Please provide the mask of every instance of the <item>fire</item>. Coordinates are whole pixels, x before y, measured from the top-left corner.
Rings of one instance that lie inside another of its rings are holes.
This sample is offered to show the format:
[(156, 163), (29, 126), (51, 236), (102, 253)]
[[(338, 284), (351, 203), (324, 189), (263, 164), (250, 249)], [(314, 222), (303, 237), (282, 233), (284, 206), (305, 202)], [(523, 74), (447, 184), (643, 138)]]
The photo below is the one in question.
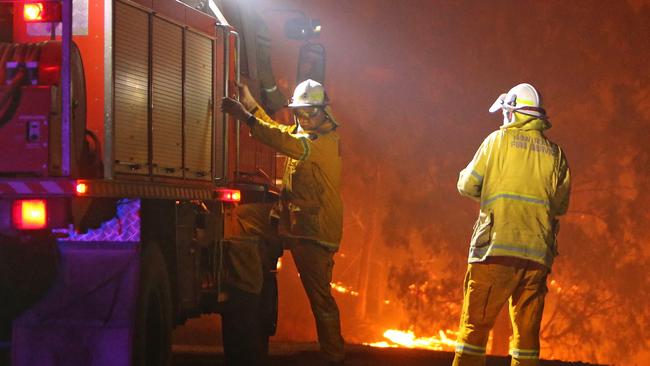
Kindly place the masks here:
[(358, 292), (351, 289), (350, 287), (346, 286), (340, 282), (332, 283), (334, 282), (330, 283), (330, 284), (332, 288), (333, 289), (338, 292), (348, 294), (352, 296), (358, 296), (359, 294)]
[(453, 350), (455, 346), (455, 339), (458, 333), (448, 329), (444, 331), (442, 330), (438, 331), (438, 336), (426, 337), (417, 337), (412, 330), (404, 331), (392, 329), (388, 329), (382, 335), (389, 341), (383, 341), (363, 344), (374, 347), (387, 348), (395, 348), (399, 347), (425, 349), (441, 351), (444, 350)]

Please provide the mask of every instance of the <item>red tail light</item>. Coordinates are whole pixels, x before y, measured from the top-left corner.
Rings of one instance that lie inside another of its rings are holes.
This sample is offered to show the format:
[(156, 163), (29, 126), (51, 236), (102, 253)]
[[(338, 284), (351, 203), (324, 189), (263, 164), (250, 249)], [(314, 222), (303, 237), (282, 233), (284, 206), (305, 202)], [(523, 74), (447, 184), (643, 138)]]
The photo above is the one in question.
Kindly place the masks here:
[(25, 22), (61, 22), (61, 3), (58, 1), (44, 1), (42, 2), (28, 2), (24, 4), (24, 9), (23, 14)]
[(14, 201), (12, 209), (13, 224), (16, 229), (23, 230), (34, 230), (47, 228), (47, 216), (46, 201), (39, 199), (33, 199), (31, 200), (18, 200)]
[(224, 202), (240, 202), (241, 200), (241, 192), (238, 190), (231, 189), (227, 189), (223, 188), (224, 189), (220, 189), (216, 190), (217, 200)]

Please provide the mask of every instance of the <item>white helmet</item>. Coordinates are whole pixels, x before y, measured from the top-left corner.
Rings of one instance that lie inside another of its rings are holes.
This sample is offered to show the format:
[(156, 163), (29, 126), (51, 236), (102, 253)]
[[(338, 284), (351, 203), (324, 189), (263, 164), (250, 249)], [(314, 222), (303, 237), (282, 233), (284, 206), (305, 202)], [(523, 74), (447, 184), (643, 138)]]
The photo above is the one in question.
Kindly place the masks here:
[(488, 110), (493, 113), (501, 109), (503, 113), (504, 119), (503, 123), (506, 124), (514, 122), (514, 114), (518, 113), (529, 116), (543, 119), (547, 119), (545, 110), (541, 106), (541, 98), (535, 88), (530, 84), (526, 83), (522, 83), (510, 89), (507, 94), (501, 94)]
[(311, 79), (308, 79), (296, 85), (291, 102), (288, 107), (292, 108), (311, 107), (313, 106), (318, 107), (323, 107), (328, 104), (328, 100), (323, 85)]
[(325, 92), (325, 90), (322, 84), (311, 79), (307, 79), (296, 86), (291, 102), (288, 106), (290, 108), (317, 107), (321, 107), (330, 121), (336, 126), (340, 126), (340, 124), (334, 116), (331, 108), (329, 105), (329, 100)]

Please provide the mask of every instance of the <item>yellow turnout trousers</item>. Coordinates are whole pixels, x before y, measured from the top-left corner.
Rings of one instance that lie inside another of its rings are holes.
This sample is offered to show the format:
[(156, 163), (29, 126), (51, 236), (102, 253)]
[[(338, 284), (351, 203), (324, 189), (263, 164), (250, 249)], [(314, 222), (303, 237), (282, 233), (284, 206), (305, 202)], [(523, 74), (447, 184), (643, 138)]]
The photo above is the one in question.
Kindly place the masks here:
[(544, 304), (545, 295), (547, 291), (546, 282), (548, 268), (534, 262), (512, 257), (489, 257), (484, 263), (469, 263), (464, 283), (464, 301), (461, 315), (459, 335), (457, 341), (453, 366), (485, 366), (485, 354), (489, 333), (502, 306), (509, 300), (509, 311), (513, 329), (513, 339), (510, 345), (511, 366), (539, 366), (539, 334)]

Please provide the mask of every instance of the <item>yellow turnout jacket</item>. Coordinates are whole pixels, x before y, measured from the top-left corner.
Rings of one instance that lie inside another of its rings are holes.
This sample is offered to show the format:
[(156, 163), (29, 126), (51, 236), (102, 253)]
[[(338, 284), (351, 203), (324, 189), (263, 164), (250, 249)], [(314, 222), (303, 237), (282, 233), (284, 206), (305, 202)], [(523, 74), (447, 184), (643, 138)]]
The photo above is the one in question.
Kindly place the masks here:
[(338, 250), (342, 234), (342, 218), (343, 214), (342, 201), (340, 196), (341, 162), (338, 133), (334, 130), (324, 133), (312, 133), (308, 134), (298, 130), (296, 126), (283, 125), (274, 121), (259, 107), (254, 114), (258, 121), (250, 128), (253, 137), (288, 157), (283, 178), (283, 189), (278, 206), (271, 214), (279, 218), (279, 235), (287, 237), (313, 239), (332, 250)]
[(528, 117), (501, 127), (486, 138), (467, 167), (461, 171), (457, 186), (460, 194), (480, 201), (480, 213), (470, 242), (469, 263), (480, 262), (491, 256), (506, 256), (522, 258), (545, 265), (550, 269), (554, 258), (557, 254), (556, 236), (559, 229), (559, 221), (555, 218), (568, 210), (570, 187), (570, 175), (566, 157), (559, 147), (544, 136), (543, 131), (551, 127), (547, 121), (533, 117)]

